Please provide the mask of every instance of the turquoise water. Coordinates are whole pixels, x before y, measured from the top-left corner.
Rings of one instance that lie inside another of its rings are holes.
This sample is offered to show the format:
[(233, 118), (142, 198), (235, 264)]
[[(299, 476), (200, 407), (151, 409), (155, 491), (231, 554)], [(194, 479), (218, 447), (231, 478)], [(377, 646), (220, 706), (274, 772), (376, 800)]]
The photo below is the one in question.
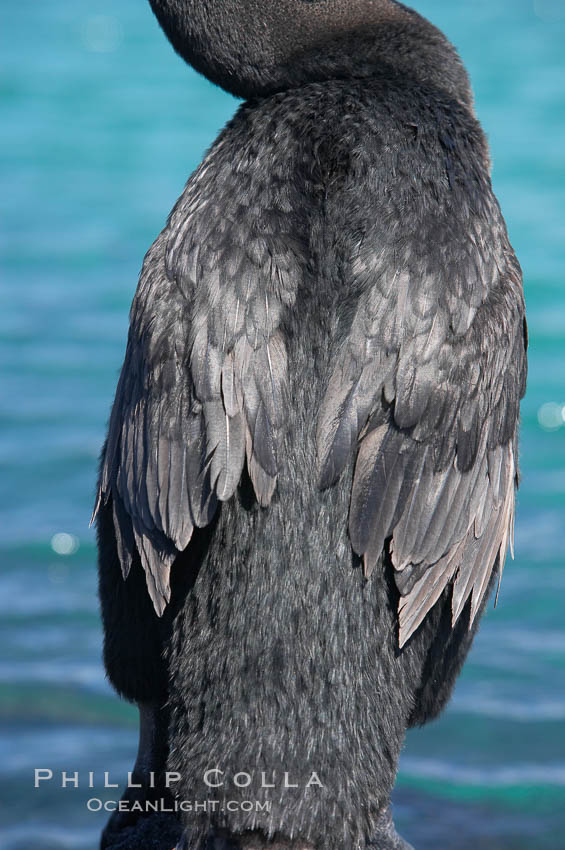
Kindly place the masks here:
[[(74, 771), (110, 772), (110, 780), (124, 782), (136, 749), (136, 717), (131, 707), (118, 701), (105, 681), (100, 656), (93, 533), (88, 529), (99, 450), (125, 346), (128, 309), (144, 252), (161, 227), (186, 178), (237, 103), (185, 68), (162, 37), (146, 3), (137, 1), (21, 0), (16, 4), (3, 3), (0, 33), (1, 170), (0, 397), (0, 581), (1, 807), (0, 846), (7, 849), (94, 848), (105, 816), (86, 811), (89, 788), (33, 787), (33, 768)], [(421, 0), (416, 6), (449, 34), (471, 71), (479, 115), (489, 135), (495, 165), (493, 178), (524, 273), (531, 339), (529, 391), (523, 405), (522, 472), (516, 531), (516, 560), (507, 564), (498, 610), (488, 612), (449, 709), (439, 721), (408, 736), (395, 799), (398, 828), (422, 850), (556, 850), (565, 846), (565, 520), (565, 285), (565, 6), (561, 0), (479, 0), (465, 4), (442, 0)]]

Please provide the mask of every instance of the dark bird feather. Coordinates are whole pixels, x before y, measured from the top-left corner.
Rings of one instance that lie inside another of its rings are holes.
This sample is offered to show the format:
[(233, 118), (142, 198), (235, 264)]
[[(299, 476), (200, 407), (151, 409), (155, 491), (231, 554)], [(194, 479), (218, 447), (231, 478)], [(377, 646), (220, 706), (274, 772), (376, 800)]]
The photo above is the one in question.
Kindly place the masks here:
[(167, 226), (146, 257), (132, 308), (129, 342), (111, 416), (97, 506), (112, 496), (115, 504), (114, 521), (124, 577), (130, 569), (134, 542), (144, 567), (149, 592), (157, 613), (161, 615), (170, 596), (169, 575), (175, 556), (189, 545), (194, 528), (209, 524), (219, 502), (230, 498), (239, 484), (245, 461), (260, 505), (269, 505), (280, 469), (288, 375), (285, 342), (279, 330), (283, 305), (292, 304), (300, 278), (290, 271), (297, 265), (285, 234), (286, 222), (274, 206), (270, 213), (272, 230), (280, 235), (268, 243), (261, 235), (267, 212), (250, 210), (248, 238), (240, 244), (237, 234), (241, 202), (228, 180), (238, 182), (242, 175), (225, 175), (227, 192), (238, 209), (219, 205), (215, 169), (217, 151), (202, 165), (188, 185)]
[[(106, 669), (116, 688), (167, 727), (156, 772), (177, 771), (179, 799), (205, 799), (209, 792), (198, 779), (215, 763), (230, 775), (247, 768), (256, 776), (297, 770), (300, 788), (229, 787), (229, 793), (270, 803), (262, 812), (182, 813), (187, 848), (236, 843), (246, 847), (327, 850), (400, 845), (387, 808), (407, 727), (425, 722), (442, 711), (473, 638), (485, 598), (511, 544), (517, 471), (519, 402), (525, 390), (527, 338), (520, 270), (490, 183), (488, 145), (474, 114), (467, 74), (446, 38), (416, 13), (391, 0), (245, 0), (150, 0), (175, 49), (205, 75), (246, 100), (189, 181), (144, 262), (131, 313), (127, 350), (110, 419), (96, 502)], [(307, 770), (321, 770), (323, 787), (304, 788)]]

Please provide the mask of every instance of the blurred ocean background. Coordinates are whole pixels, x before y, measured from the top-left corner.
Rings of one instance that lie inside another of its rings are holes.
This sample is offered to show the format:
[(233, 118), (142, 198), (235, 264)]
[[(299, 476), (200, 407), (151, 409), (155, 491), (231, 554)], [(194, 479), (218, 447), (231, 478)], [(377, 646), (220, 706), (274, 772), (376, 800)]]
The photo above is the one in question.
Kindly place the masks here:
[[(97, 459), (125, 347), (129, 307), (143, 257), (194, 167), (238, 103), (184, 66), (166, 42), (145, 1), (23, 0), (2, 4), (0, 35), (1, 182), (0, 373), (0, 695), (1, 847), (10, 850), (94, 849), (106, 815), (87, 812), (88, 788), (33, 787), (33, 768), (95, 772), (98, 788), (107, 769), (112, 782), (124, 783), (136, 752), (136, 711), (115, 696), (104, 679), (97, 600), (94, 539), (88, 524), (93, 501)], [(477, 112), (489, 136), (494, 162), (493, 179), (524, 274), (531, 340), (529, 387), (522, 409), (522, 481), (516, 524), (516, 561), (507, 563), (498, 610), (489, 610), (448, 710), (438, 722), (408, 735), (395, 796), (396, 826), (420, 850), (558, 850), (565, 847), (565, 56), (565, 3), (561, 0), (481, 0), (466, 4), (445, 0), (413, 0), (416, 8), (444, 30), (460, 51), (473, 79)]]

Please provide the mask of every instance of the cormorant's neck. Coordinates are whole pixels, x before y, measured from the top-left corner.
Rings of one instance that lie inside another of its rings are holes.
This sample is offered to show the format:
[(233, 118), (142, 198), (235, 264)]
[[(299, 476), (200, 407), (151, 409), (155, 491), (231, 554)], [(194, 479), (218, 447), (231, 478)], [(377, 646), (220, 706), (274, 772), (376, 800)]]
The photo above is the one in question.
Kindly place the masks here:
[(418, 83), (442, 88), (458, 100), (471, 105), (471, 96), (468, 78), (454, 49), (440, 32), (421, 16), (394, 0), (150, 0), (153, 10), (176, 51), (188, 62), (212, 81), (238, 97), (250, 98), (329, 79), (368, 78), (387, 68)]

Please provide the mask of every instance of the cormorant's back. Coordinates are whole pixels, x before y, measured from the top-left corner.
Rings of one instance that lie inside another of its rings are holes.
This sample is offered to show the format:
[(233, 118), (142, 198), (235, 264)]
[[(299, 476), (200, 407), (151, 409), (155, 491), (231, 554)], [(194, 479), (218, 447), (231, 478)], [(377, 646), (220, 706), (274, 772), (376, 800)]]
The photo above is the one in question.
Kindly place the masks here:
[[(115, 686), (132, 700), (148, 699), (134, 646), (159, 682), (151, 698), (169, 702), (174, 735), (167, 766), (181, 775), (180, 792), (185, 799), (206, 799), (205, 770), (218, 765), (231, 784), (220, 792), (239, 802), (252, 799), (272, 807), (187, 818), (196, 837), (224, 826), (230, 835), (254, 831), (330, 850), (366, 843), (384, 817), (406, 726), (425, 721), (442, 709), (472, 638), (475, 621), (511, 541), (517, 468), (518, 405), (525, 385), (525, 327), (521, 277), (490, 182), (487, 144), (471, 109), (466, 74), (444, 37), (400, 5), (378, 1), (374, 6), (391, 12), (382, 31), (359, 33), (360, 56), (351, 57), (352, 31), (301, 47), (291, 74), (275, 59), (247, 74), (236, 63), (227, 72), (217, 56), (203, 58), (184, 32), (175, 46), (216, 79), (230, 73), (231, 89), (262, 95), (242, 105), (192, 177), (146, 258), (133, 305), (127, 352), (113, 407), (99, 488), (101, 550), (108, 546), (110, 567), (101, 562), (101, 592), (106, 629), (106, 663)], [(205, 4), (183, 26), (211, 25), (215, 5)], [(167, 31), (173, 0), (153, 0)], [(274, 772), (292, 783), (276, 791), (260, 777)], [(153, 608), (139, 595), (142, 566)], [(254, 775), (245, 788), (232, 781), (242, 770)], [(446, 60), (443, 69), (429, 64), (431, 54)], [(314, 63), (318, 69), (310, 83), (303, 78)], [(115, 589), (119, 569), (129, 581)]]

